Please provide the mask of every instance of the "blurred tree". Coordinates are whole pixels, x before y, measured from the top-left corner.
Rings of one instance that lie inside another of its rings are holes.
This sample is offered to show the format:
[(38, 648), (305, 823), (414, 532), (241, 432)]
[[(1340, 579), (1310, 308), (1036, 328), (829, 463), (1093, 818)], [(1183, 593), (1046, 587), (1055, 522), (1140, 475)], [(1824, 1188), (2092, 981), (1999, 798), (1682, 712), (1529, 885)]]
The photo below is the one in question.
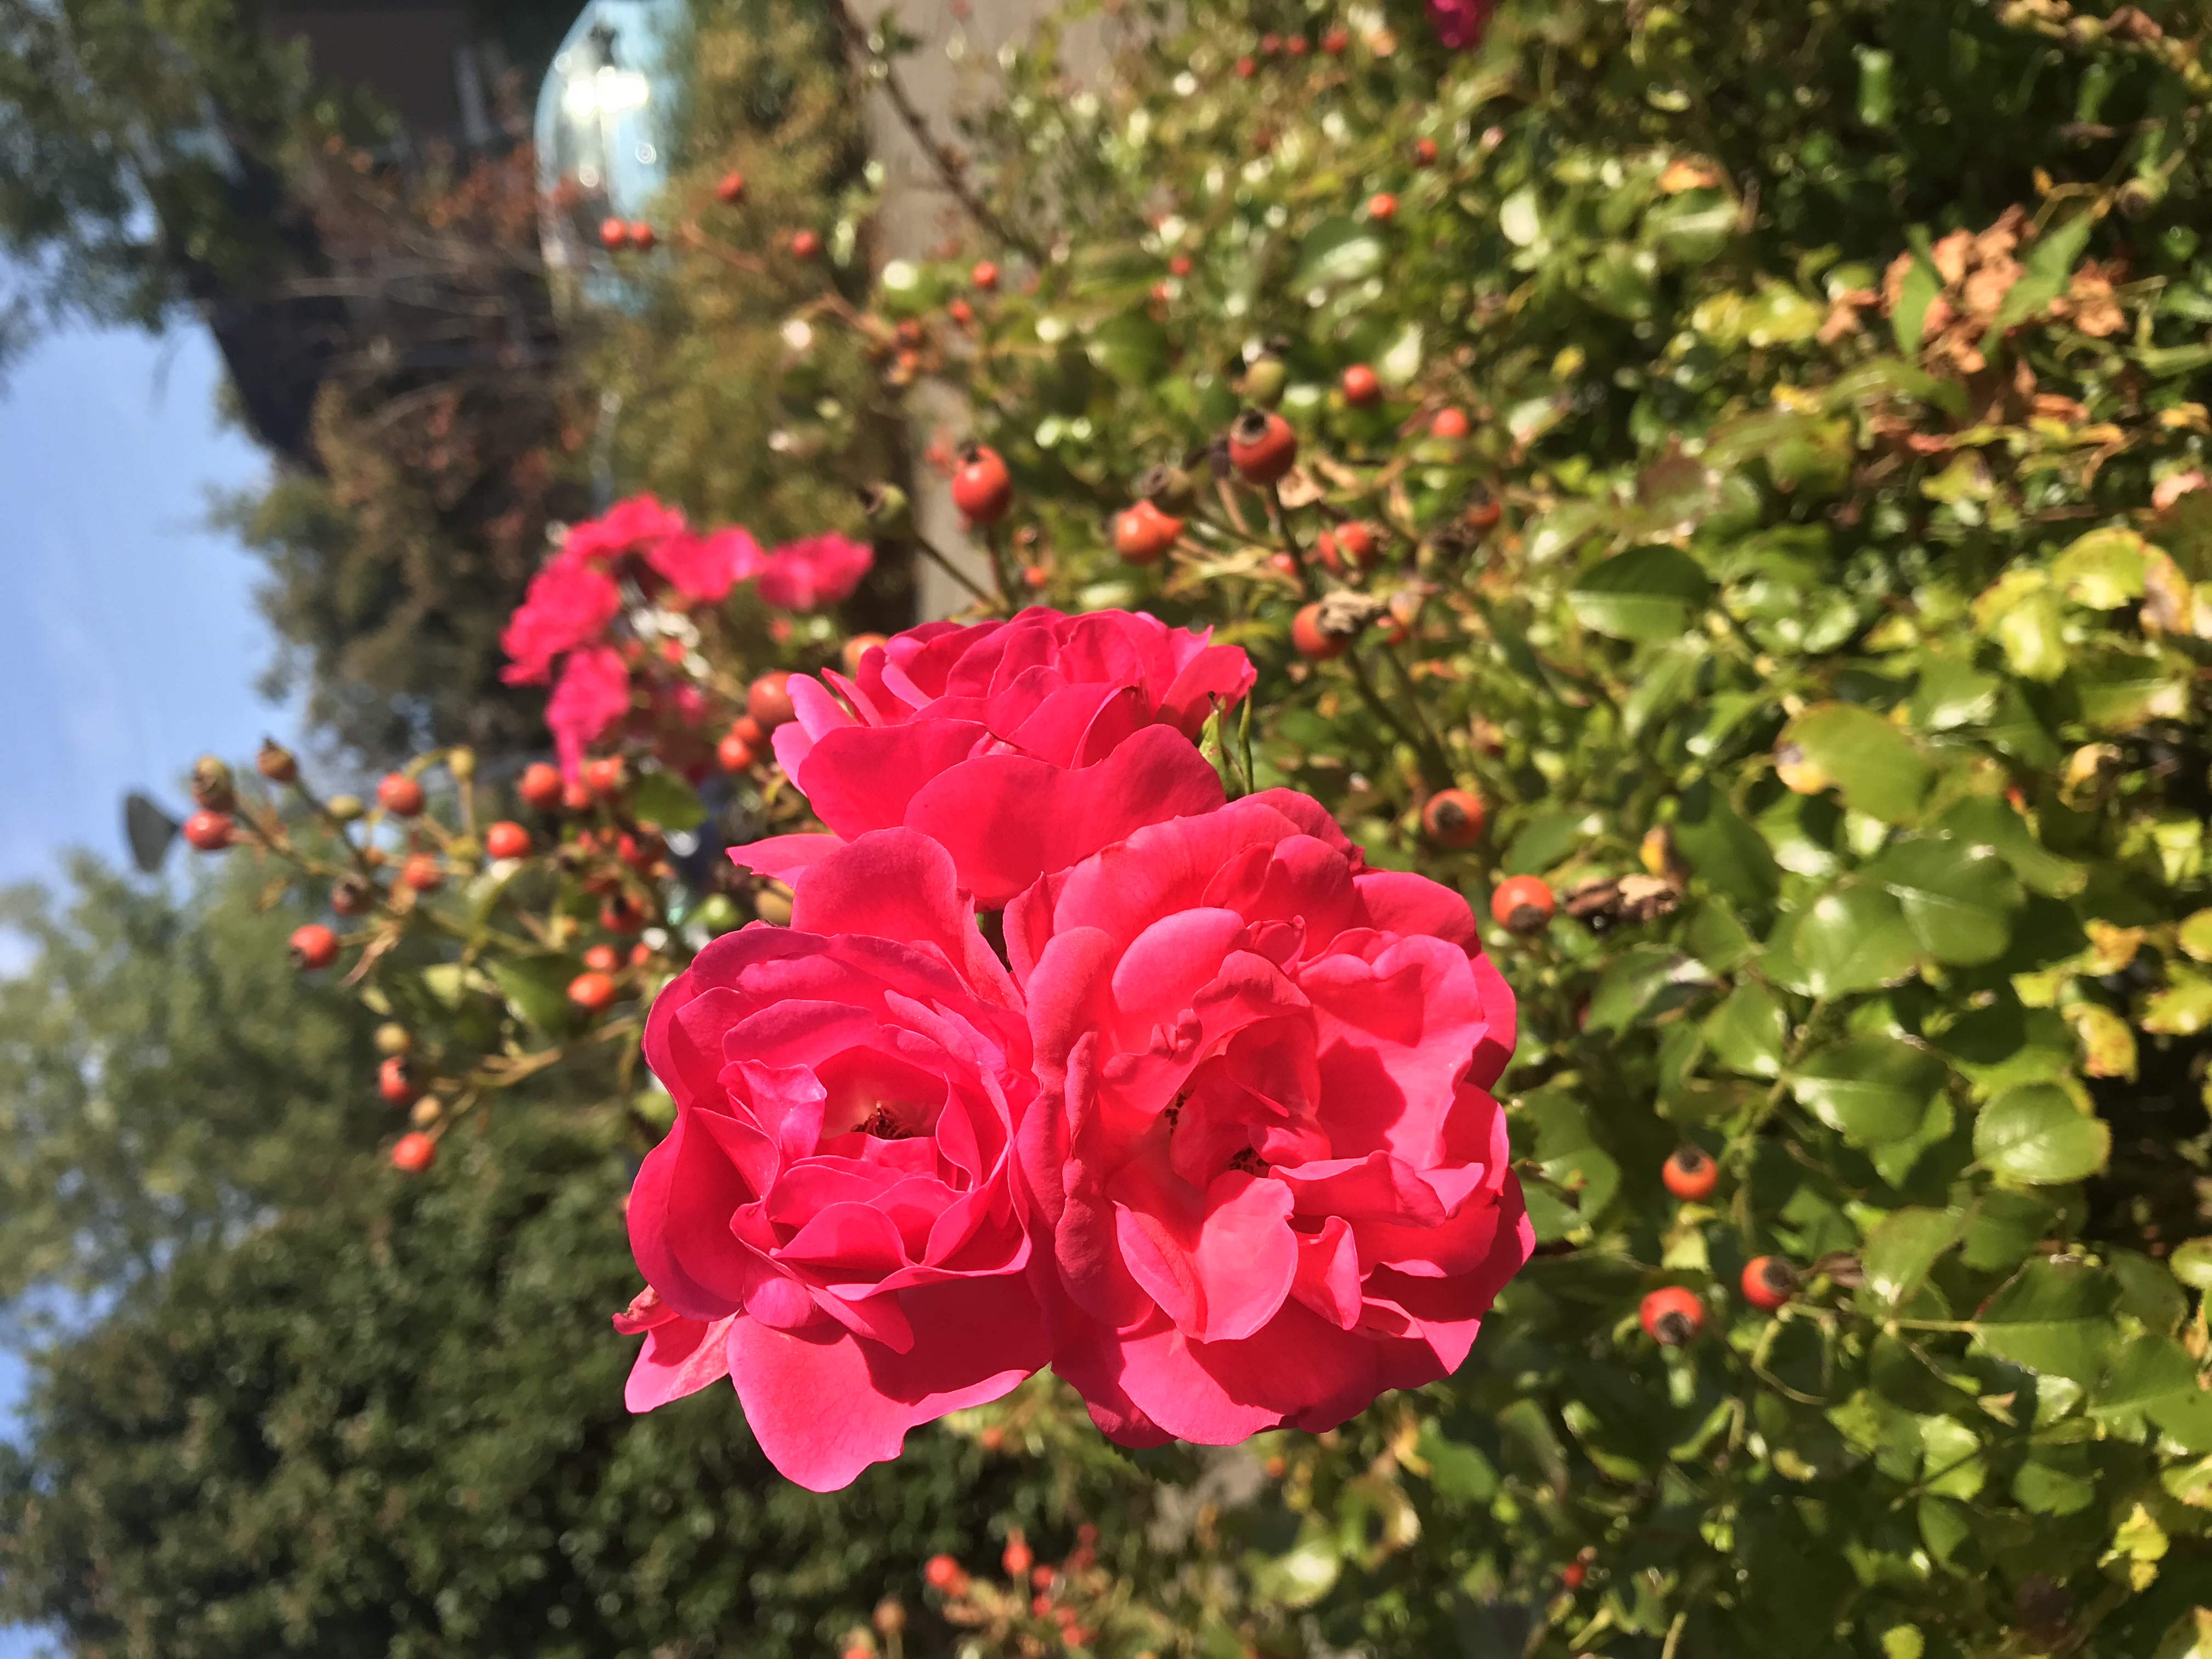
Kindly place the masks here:
[(621, 1237), (624, 1162), (585, 1130), (530, 1112), (507, 1114), (490, 1137), (452, 1138), (428, 1178), (326, 1179), (331, 1196), (313, 1212), (186, 1251), (97, 1329), (45, 1357), (19, 1450), (0, 1449), (0, 1616), (56, 1626), (78, 1654), (200, 1659), (287, 1651), (329, 1656), (817, 1656), (893, 1594), (914, 1605), (908, 1653), (948, 1652), (950, 1632), (918, 1607), (921, 1561), (1009, 1523), (1054, 1534), (1069, 1494), (1050, 1479), (939, 1430), (916, 1434), (904, 1459), (828, 1498), (780, 1482), (750, 1442), (726, 1389), (633, 1419), (620, 1401), (631, 1345), (605, 1322), (637, 1288)]
[(254, 875), (242, 861), (186, 898), (131, 882), (85, 856), (70, 866), (69, 891), (58, 897), (27, 887), (0, 895), (0, 926), (27, 940), (34, 953), (23, 973), (0, 980), (0, 1307), (45, 1291), (85, 1297), (146, 1275), (180, 1248), (249, 1225), (270, 1208), (322, 1194), (336, 1160), (376, 1133), (369, 1016), (349, 994), (301, 979), (287, 963), (284, 939), (301, 915), (260, 910)]

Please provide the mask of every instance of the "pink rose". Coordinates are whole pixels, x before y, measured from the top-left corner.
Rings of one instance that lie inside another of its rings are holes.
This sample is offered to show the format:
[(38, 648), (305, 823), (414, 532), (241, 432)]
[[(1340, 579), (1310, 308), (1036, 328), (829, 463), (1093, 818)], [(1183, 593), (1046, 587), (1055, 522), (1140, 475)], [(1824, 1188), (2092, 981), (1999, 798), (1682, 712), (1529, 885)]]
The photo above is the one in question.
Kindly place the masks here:
[(611, 647), (601, 646), (570, 653), (546, 707), (546, 717), (564, 776), (575, 777), (586, 749), (629, 710), (631, 701), (629, 675), (620, 653)]
[(1013, 1136), (1036, 1098), (1029, 1037), (1012, 983), (979, 933), (944, 852), (910, 830), (865, 836), (815, 866), (798, 882), (790, 927), (754, 926), (711, 943), (653, 1005), (643, 1043), (647, 1061), (676, 1100), (676, 1123), (640, 1170), (628, 1213), (635, 1257), (670, 1317), (654, 1317), (630, 1383), (630, 1403), (647, 1406), (703, 1386), (726, 1370), (763, 1450), (785, 1475), (817, 1492), (844, 1486), (867, 1464), (896, 1456), (908, 1428), (1003, 1395), (1048, 1358), (1041, 1313), (1027, 1272), (1030, 1247), (1014, 1171)]
[(688, 534), (687, 521), (681, 511), (664, 506), (650, 495), (640, 495), (618, 502), (599, 519), (571, 526), (562, 542), (562, 555), (580, 562), (604, 561), (630, 552), (647, 552), (664, 541)]
[(1450, 51), (1464, 50), (1478, 46), (1483, 39), (1497, 0), (1428, 0), (1428, 11), (1439, 43)]
[(775, 731), (776, 757), (831, 835), (780, 836), (734, 850), (732, 857), (755, 872), (787, 878), (847, 838), (899, 824), (923, 831), (951, 852), (962, 884), (984, 908), (1000, 906), (1044, 873), (1062, 870), (1149, 823), (1213, 809), (1223, 799), (1218, 775), (1192, 743), (1213, 707), (1231, 707), (1253, 686), (1255, 673), (1245, 653), (1139, 614), (1110, 611), (1072, 617), (1037, 607), (1004, 623), (922, 624), (866, 654), (854, 679), (832, 672), (788, 682), (797, 718)]
[(647, 546), (644, 556), (648, 566), (688, 600), (713, 604), (720, 602), (737, 582), (757, 574), (763, 568), (763, 555), (752, 535), (744, 528), (732, 526), (701, 538), (683, 532)]
[(823, 533), (781, 545), (765, 556), (759, 568), (757, 590), (768, 605), (788, 610), (807, 611), (847, 599), (873, 565), (873, 553), (871, 546), (834, 533)]
[(501, 647), (511, 660), (501, 677), (509, 684), (544, 682), (559, 655), (596, 641), (622, 609), (617, 585), (607, 574), (564, 553), (538, 571), (531, 581), (522, 605), (513, 613), (501, 635)]
[(1146, 829), (1024, 895), (1006, 911), (1007, 951), (1025, 992), (1042, 1097), (1022, 1133), (1021, 1158), (1036, 1202), (1057, 1370), (1083, 1393), (1102, 1429), (1127, 1444), (1178, 1437), (1224, 1444), (1279, 1425), (1326, 1431), (1389, 1390), (1435, 1382), (1461, 1364), (1497, 1291), (1527, 1258), (1534, 1243), (1510, 1160), (1504, 1114), (1488, 1092), (1514, 1046), (1514, 997), (1476, 944), (1474, 916), (1458, 894), (1417, 875), (1367, 871), (1320, 806), (1302, 796), (1278, 790)]

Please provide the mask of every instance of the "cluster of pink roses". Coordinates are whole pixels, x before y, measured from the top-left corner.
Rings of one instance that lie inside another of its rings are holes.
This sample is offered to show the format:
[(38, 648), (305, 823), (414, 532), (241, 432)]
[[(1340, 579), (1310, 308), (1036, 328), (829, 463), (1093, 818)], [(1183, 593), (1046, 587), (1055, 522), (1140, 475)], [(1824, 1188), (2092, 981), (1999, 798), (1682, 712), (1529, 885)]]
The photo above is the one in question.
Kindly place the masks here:
[[(501, 636), (510, 662), (502, 677), (510, 684), (554, 683), (546, 714), (564, 771), (573, 776), (585, 750), (632, 711), (641, 689), (635, 673), (650, 660), (634, 641), (627, 652), (610, 641), (610, 629), (626, 608), (623, 581), (631, 582), (636, 598), (676, 611), (721, 602), (738, 582), (751, 580), (763, 602), (781, 609), (807, 611), (848, 597), (873, 563), (869, 546), (835, 534), (817, 534), (763, 552), (749, 532), (736, 526), (704, 535), (693, 533), (683, 514), (646, 495), (621, 501), (601, 518), (570, 527), (557, 555), (538, 573)], [(705, 701), (695, 687), (680, 684), (643, 688), (664, 694), (678, 720), (694, 726), (706, 715)]]
[[(1438, 1380), (1464, 1360), (1483, 1315), (1533, 1244), (1492, 1085), (1511, 1054), (1516, 1006), (1458, 894), (1419, 876), (1370, 870), (1316, 802), (1279, 789), (1225, 803), (1215, 770), (1191, 742), (1210, 712), (1246, 696), (1255, 677), (1245, 655), (1137, 614), (1028, 611), (1006, 623), (925, 625), (868, 653), (855, 676), (791, 682), (798, 719), (777, 732), (778, 757), (832, 833), (755, 844), (732, 856), (793, 882), (790, 926), (753, 926), (711, 944), (652, 1007), (645, 1054), (678, 1107), (672, 1133), (644, 1161), (629, 1207), (633, 1249), (649, 1287), (616, 1323), (646, 1336), (626, 1395), (641, 1411), (729, 1376), (767, 1455), (800, 1485), (830, 1491), (899, 1450), (908, 1428), (996, 1397), (1046, 1364), (1080, 1391), (1100, 1429), (1121, 1443), (1231, 1443), (1273, 1426), (1327, 1430), (1389, 1390)], [(1000, 908), (1003, 956), (977, 927), (976, 906)]]

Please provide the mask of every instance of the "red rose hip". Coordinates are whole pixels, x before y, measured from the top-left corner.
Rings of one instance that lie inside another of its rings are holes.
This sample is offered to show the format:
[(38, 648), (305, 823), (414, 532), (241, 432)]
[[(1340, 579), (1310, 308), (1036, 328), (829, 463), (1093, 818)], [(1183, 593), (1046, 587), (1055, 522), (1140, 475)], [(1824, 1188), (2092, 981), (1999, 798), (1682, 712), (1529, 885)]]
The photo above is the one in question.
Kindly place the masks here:
[(234, 821), (228, 813), (202, 810), (191, 814), (183, 823), (181, 830), (184, 839), (197, 850), (206, 852), (222, 850), (231, 844), (235, 830)]
[(774, 671), (754, 680), (747, 693), (747, 716), (764, 732), (794, 719), (794, 710), (788, 687), (790, 674), (784, 671)]
[(1692, 1291), (1679, 1286), (1668, 1286), (1651, 1291), (1643, 1298), (1639, 1310), (1639, 1321), (1646, 1334), (1663, 1346), (1683, 1346), (1694, 1339), (1704, 1327), (1705, 1306)]
[(1531, 933), (1546, 927), (1556, 910), (1556, 900), (1547, 884), (1534, 876), (1517, 876), (1501, 882), (1492, 894), (1491, 908), (1494, 921), (1517, 935)]
[(397, 817), (410, 817), (419, 815), (425, 808), (425, 793), (419, 781), (402, 774), (387, 774), (378, 781), (375, 793), (378, 803), (385, 811)]
[(1291, 631), (1291, 643), (1300, 655), (1310, 660), (1324, 660), (1341, 655), (1349, 643), (1345, 637), (1324, 631), (1319, 625), (1320, 605), (1316, 602), (1303, 607), (1293, 618)]
[(403, 1054), (392, 1054), (380, 1063), (378, 1074), (378, 1090), (382, 1099), (393, 1106), (405, 1106), (412, 1103), (422, 1093), (415, 1080), (406, 1056)]
[(529, 831), (521, 824), (510, 821), (500, 821), (489, 826), (484, 834), (484, 846), (487, 855), (495, 860), (517, 859), (526, 856), (532, 848)]
[(1739, 1285), (1746, 1301), (1757, 1309), (1771, 1311), (1788, 1303), (1796, 1286), (1796, 1274), (1790, 1263), (1776, 1255), (1760, 1255), (1744, 1265)]
[(734, 170), (724, 174), (717, 183), (715, 191), (718, 199), (726, 204), (735, 204), (743, 199), (746, 186), (746, 182), (742, 173)]
[(1480, 798), (1467, 790), (1454, 788), (1437, 792), (1424, 805), (1421, 818), (1424, 832), (1435, 844), (1455, 850), (1470, 846), (1481, 836), (1486, 820), (1486, 811)]
[(1173, 545), (1183, 529), (1183, 520), (1167, 514), (1149, 501), (1140, 501), (1115, 516), (1113, 537), (1117, 554), (1127, 562), (1141, 565), (1157, 562)]
[(1288, 473), (1296, 463), (1298, 441), (1293, 429), (1281, 416), (1266, 410), (1247, 410), (1238, 416), (1230, 429), (1228, 448), (1231, 465), (1246, 481), (1257, 484), (1274, 483)]
[(595, 1014), (603, 1012), (614, 1003), (617, 990), (613, 980), (607, 973), (593, 970), (575, 976), (566, 989), (570, 1002), (585, 1012)]
[(952, 478), (950, 489), (954, 504), (971, 526), (988, 526), (1003, 519), (1012, 501), (1012, 482), (1005, 461), (994, 450), (984, 446), (969, 446), (962, 452), (960, 464)]
[(418, 1131), (412, 1131), (399, 1137), (391, 1151), (390, 1160), (393, 1168), (405, 1174), (418, 1174), (428, 1169), (435, 1158), (435, 1143), (428, 1135)]
[(289, 939), (289, 953), (295, 967), (302, 970), (319, 969), (329, 966), (336, 958), (338, 947), (337, 937), (331, 928), (320, 923), (308, 923), (295, 930)]
[(1439, 440), (1455, 441), (1466, 437), (1470, 430), (1470, 422), (1465, 412), (1458, 408), (1448, 406), (1437, 411), (1431, 418), (1430, 424), (1431, 435)]
[(1381, 383), (1374, 370), (1366, 364), (1354, 364), (1344, 370), (1341, 378), (1341, 386), (1347, 402), (1356, 407), (1370, 406), (1378, 401), (1382, 394)]
[(556, 767), (544, 763), (535, 763), (526, 768), (518, 783), (517, 793), (525, 804), (536, 810), (549, 811), (561, 802), (563, 781)]
[(1673, 1195), (1686, 1201), (1700, 1200), (1711, 1195), (1718, 1183), (1718, 1169), (1712, 1158), (1695, 1146), (1683, 1146), (1669, 1156), (1662, 1168), (1662, 1182)]

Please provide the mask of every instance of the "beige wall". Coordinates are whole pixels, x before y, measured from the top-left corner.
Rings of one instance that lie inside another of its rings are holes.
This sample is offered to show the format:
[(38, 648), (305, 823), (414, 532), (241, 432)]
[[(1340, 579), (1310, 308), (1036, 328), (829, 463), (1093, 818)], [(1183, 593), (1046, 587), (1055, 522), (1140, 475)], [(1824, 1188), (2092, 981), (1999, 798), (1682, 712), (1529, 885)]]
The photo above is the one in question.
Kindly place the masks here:
[[(965, 20), (956, 18), (951, 0), (920, 0), (897, 9), (899, 26), (922, 40), (917, 51), (899, 61), (899, 77), (908, 94), (940, 139), (957, 143), (954, 115), (962, 101), (990, 96), (995, 83), (995, 55), (1002, 43), (1024, 37), (1036, 21), (1056, 9), (1055, 0), (973, 0)], [(884, 258), (926, 258), (946, 236), (967, 230), (965, 217), (881, 90), (872, 94), (869, 115), (874, 152), (887, 167), (886, 204), (878, 225)], [(917, 479), (915, 512), (922, 534), (989, 585), (982, 552), (968, 541), (942, 484), (925, 470)], [(941, 386), (916, 388), (915, 452), (918, 456), (937, 430), (961, 433), (965, 422), (960, 401)], [(921, 611), (925, 617), (942, 616), (960, 609), (969, 595), (926, 561), (919, 566)], [(1097, 31), (1085, 27), (1065, 43), (1070, 66), (1079, 72), (1095, 72), (1099, 58)], [(872, 27), (887, 9), (884, 0), (853, 0), (854, 14)], [(959, 41), (959, 56), (947, 48)]]

